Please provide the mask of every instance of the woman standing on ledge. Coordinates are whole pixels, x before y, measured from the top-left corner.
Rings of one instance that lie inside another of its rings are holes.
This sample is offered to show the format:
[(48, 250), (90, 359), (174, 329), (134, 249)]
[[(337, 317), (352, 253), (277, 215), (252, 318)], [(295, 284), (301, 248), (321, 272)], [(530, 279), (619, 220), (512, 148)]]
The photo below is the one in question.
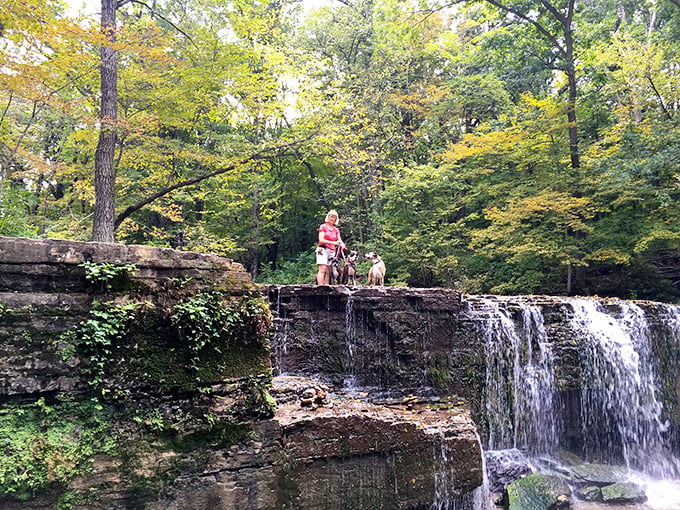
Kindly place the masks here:
[(318, 246), (316, 252), (316, 261), (318, 269), (316, 280), (318, 285), (329, 285), (330, 260), (338, 246), (343, 247), (345, 246), (341, 238), (339, 230), (336, 226), (338, 223), (338, 213), (334, 210), (330, 210), (325, 217), (325, 222), (318, 228)]

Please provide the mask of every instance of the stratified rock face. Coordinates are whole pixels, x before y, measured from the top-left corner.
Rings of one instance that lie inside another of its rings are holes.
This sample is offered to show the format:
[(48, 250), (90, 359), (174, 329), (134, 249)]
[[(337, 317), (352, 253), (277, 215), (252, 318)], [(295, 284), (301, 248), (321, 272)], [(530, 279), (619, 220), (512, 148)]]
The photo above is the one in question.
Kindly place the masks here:
[(376, 387), (402, 393), (432, 391), (436, 394), (464, 396), (475, 404), (483, 401), (485, 352), (483, 339), (472, 336), (472, 329), (463, 330), (459, 315), (461, 308), (460, 294), (452, 289), (436, 289), (309, 286), (270, 286), (268, 294), (271, 308), (275, 318), (272, 348), (276, 371), (281, 374), (317, 375), (341, 387), (349, 379), (358, 386)]
[[(0, 423), (3, 458), (0, 468), (0, 508), (53, 508), (67, 504), (75, 508), (142, 508), (159, 497), (182, 475), (194, 480), (206, 473), (212, 456), (225, 456), (231, 485), (249, 487), (261, 485), (274, 494), (276, 488), (265, 484), (267, 469), (256, 475), (249, 474), (258, 463), (272, 469), (278, 427), (271, 419), (274, 407), (266, 392), (272, 378), (268, 342), (268, 311), (259, 293), (240, 264), (216, 256), (156, 248), (65, 241), (0, 238)], [(206, 332), (202, 338), (182, 331), (202, 323), (173, 322), (172, 316), (184, 306), (200, 315), (204, 303), (223, 313), (239, 313), (246, 305), (251, 315), (236, 326)], [(88, 280), (83, 262), (112, 264), (111, 270), (131, 265), (109, 280)], [(254, 460), (265, 450), (264, 460)]]
[[(576, 452), (595, 452), (615, 463), (627, 460), (633, 465), (646, 462), (632, 438), (645, 436), (647, 455), (680, 450), (679, 416), (680, 358), (680, 308), (653, 302), (542, 296), (462, 296), (450, 289), (377, 288), (333, 286), (270, 286), (267, 293), (275, 319), (272, 346), (275, 373), (315, 375), (339, 387), (369, 387), (390, 394), (458, 395), (468, 401), (485, 444), (492, 449), (522, 448), (532, 453), (553, 451), (560, 447)], [(679, 467), (671, 458), (661, 469), (666, 474)], [(630, 379), (631, 374), (641, 374), (639, 383)], [(670, 422), (670, 430), (661, 430), (664, 422)]]
[[(260, 292), (240, 265), (218, 257), (164, 249), (66, 241), (0, 238), (0, 448), (5, 454), (0, 465), (0, 508), (11, 510), (47, 508), (181, 510), (248, 509), (412, 509), (469, 500), (470, 493), (482, 483), (481, 449), (469, 413), (460, 399), (419, 402), (410, 397), (404, 405), (380, 406), (346, 395), (341, 398), (319, 381), (300, 383), (300, 389), (273, 392), (282, 404), (274, 416), (267, 326), (269, 317)], [(378, 379), (405, 380), (415, 390), (441, 363), (428, 357), (424, 334), (434, 328), (442, 342), (459, 299), (456, 293), (403, 292), (385, 296), (378, 288), (366, 297), (377, 322), (372, 334), (393, 343), (398, 353), (411, 360), (411, 349), (420, 343), (428, 374), (379, 371)], [(107, 283), (87, 280), (83, 262), (120, 266), (134, 264), (135, 269)], [(338, 350), (330, 351), (311, 361), (297, 358), (307, 368), (319, 362), (319, 373), (332, 366)], [(378, 357), (365, 357), (367, 371), (382, 366)], [(225, 313), (226, 328), (212, 322), (215, 313)], [(421, 309), (433, 320), (430, 326), (418, 317)], [(408, 315), (400, 311), (403, 304), (412, 307)]]
[(291, 481), (284, 489), (284, 500), (294, 502), (294, 508), (408, 509), (429, 507), (439, 499), (450, 504), (463, 498), (482, 484), (481, 448), (468, 412), (429, 405), (408, 404), (387, 406), (378, 406), (350, 397), (332, 399), (330, 404), (314, 409), (302, 409), (298, 402), (280, 406), (276, 416), (282, 428), (285, 457), (279, 473), (282, 478)]
[(11, 238), (0, 238), (0, 291), (67, 293), (91, 292), (92, 288), (84, 278), (85, 270), (78, 266), (85, 262), (127, 264), (133, 263), (138, 267), (134, 277), (137, 282), (143, 281), (152, 289), (163, 289), (173, 285), (173, 281), (189, 278), (196, 284), (207, 283), (237, 289), (250, 281), (250, 276), (240, 264), (216, 255), (145, 246), (133, 246), (109, 243), (87, 243), (63, 240)]

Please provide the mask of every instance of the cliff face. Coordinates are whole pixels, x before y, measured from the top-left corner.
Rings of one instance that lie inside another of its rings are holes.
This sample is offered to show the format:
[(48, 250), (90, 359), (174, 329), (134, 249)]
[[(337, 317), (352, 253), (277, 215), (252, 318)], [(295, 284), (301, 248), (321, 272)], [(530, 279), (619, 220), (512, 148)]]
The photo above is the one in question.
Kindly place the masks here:
[[(384, 394), (392, 398), (413, 392), (433, 396), (456, 395), (468, 402), (485, 445), (493, 449), (517, 447), (544, 453), (559, 447), (617, 462), (655, 455), (667, 458), (680, 451), (678, 405), (680, 373), (680, 308), (654, 302), (536, 296), (461, 296), (453, 290), (439, 289), (315, 287), (311, 286), (271, 286), (267, 292), (275, 316), (272, 346), (275, 373), (313, 375), (339, 386), (371, 387), (374, 398)], [(645, 443), (649, 451), (638, 451), (637, 442)]]
[[(465, 501), (482, 480), (481, 452), (472, 421), (462, 401), (442, 399), (425, 404), (390, 400), (389, 405), (372, 404), (360, 395), (320, 388), (315, 380), (277, 378), (272, 386), (269, 339), (270, 313), (259, 288), (253, 285), (240, 265), (218, 257), (165, 249), (63, 241), (0, 238), (0, 447), (0, 507), (10, 509), (53, 508), (241, 509), (422, 508), (441, 501)], [(403, 354), (410, 358), (410, 344), (418, 339), (409, 322), (394, 319), (405, 328)], [(334, 345), (324, 356), (335, 359), (342, 348)], [(380, 377), (393, 378), (400, 374), (384, 371)]]
[(272, 346), (277, 373), (317, 374), (336, 385), (342, 385), (349, 379), (359, 386), (380, 388), (401, 394), (416, 393), (422, 394), (432, 387), (438, 395), (459, 395), (478, 405), (483, 401), (485, 353), (484, 342), (461, 316), (461, 294), (451, 289), (433, 289), (358, 287), (350, 290), (346, 287), (286, 286), (272, 286), (267, 293), (275, 319)]

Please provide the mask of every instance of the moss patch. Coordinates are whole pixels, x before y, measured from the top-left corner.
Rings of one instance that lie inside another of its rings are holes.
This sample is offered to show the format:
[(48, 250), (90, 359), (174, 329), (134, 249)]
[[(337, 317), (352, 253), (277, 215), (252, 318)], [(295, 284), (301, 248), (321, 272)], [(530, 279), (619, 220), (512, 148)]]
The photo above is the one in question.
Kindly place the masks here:
[(109, 452), (116, 448), (116, 439), (111, 428), (112, 409), (103, 405), (95, 399), (79, 402), (68, 401), (52, 406), (41, 399), (32, 405), (6, 405), (0, 411), (0, 450), (3, 454), (0, 460), (0, 497), (24, 500), (34, 497), (36, 493), (53, 487), (64, 486), (76, 476), (90, 471), (94, 454)]

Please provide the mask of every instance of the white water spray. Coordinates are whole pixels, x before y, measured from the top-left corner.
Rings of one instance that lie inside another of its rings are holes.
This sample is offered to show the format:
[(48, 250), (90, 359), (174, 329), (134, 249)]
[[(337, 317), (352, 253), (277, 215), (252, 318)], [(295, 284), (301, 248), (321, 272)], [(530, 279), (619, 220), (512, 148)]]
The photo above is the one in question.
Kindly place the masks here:
[(554, 411), (553, 398), (554, 390), (551, 349), (547, 341), (541, 312), (537, 307), (525, 306), (515, 310), (519, 315), (517, 322), (513, 318), (509, 302), (495, 298), (485, 298), (484, 304), (487, 311), (483, 334), (486, 338), (487, 358), (486, 387), (486, 407), (489, 424), (489, 449), (519, 448), (537, 453), (541, 453), (552, 450), (557, 444), (556, 420), (546, 420)]
[(612, 458), (617, 457), (618, 450), (629, 468), (642, 470), (646, 474), (664, 479), (676, 477), (680, 471), (678, 463), (666, 443), (665, 435), (670, 425), (662, 418), (663, 404), (658, 398), (655, 375), (651, 360), (649, 326), (643, 311), (639, 306), (626, 302), (616, 302), (620, 313), (615, 316), (605, 313), (600, 302), (584, 299), (572, 299), (571, 303), (574, 313), (571, 323), (583, 339), (581, 354), (583, 387), (581, 402), (581, 418), (583, 439), (587, 452), (596, 455), (603, 453)]

